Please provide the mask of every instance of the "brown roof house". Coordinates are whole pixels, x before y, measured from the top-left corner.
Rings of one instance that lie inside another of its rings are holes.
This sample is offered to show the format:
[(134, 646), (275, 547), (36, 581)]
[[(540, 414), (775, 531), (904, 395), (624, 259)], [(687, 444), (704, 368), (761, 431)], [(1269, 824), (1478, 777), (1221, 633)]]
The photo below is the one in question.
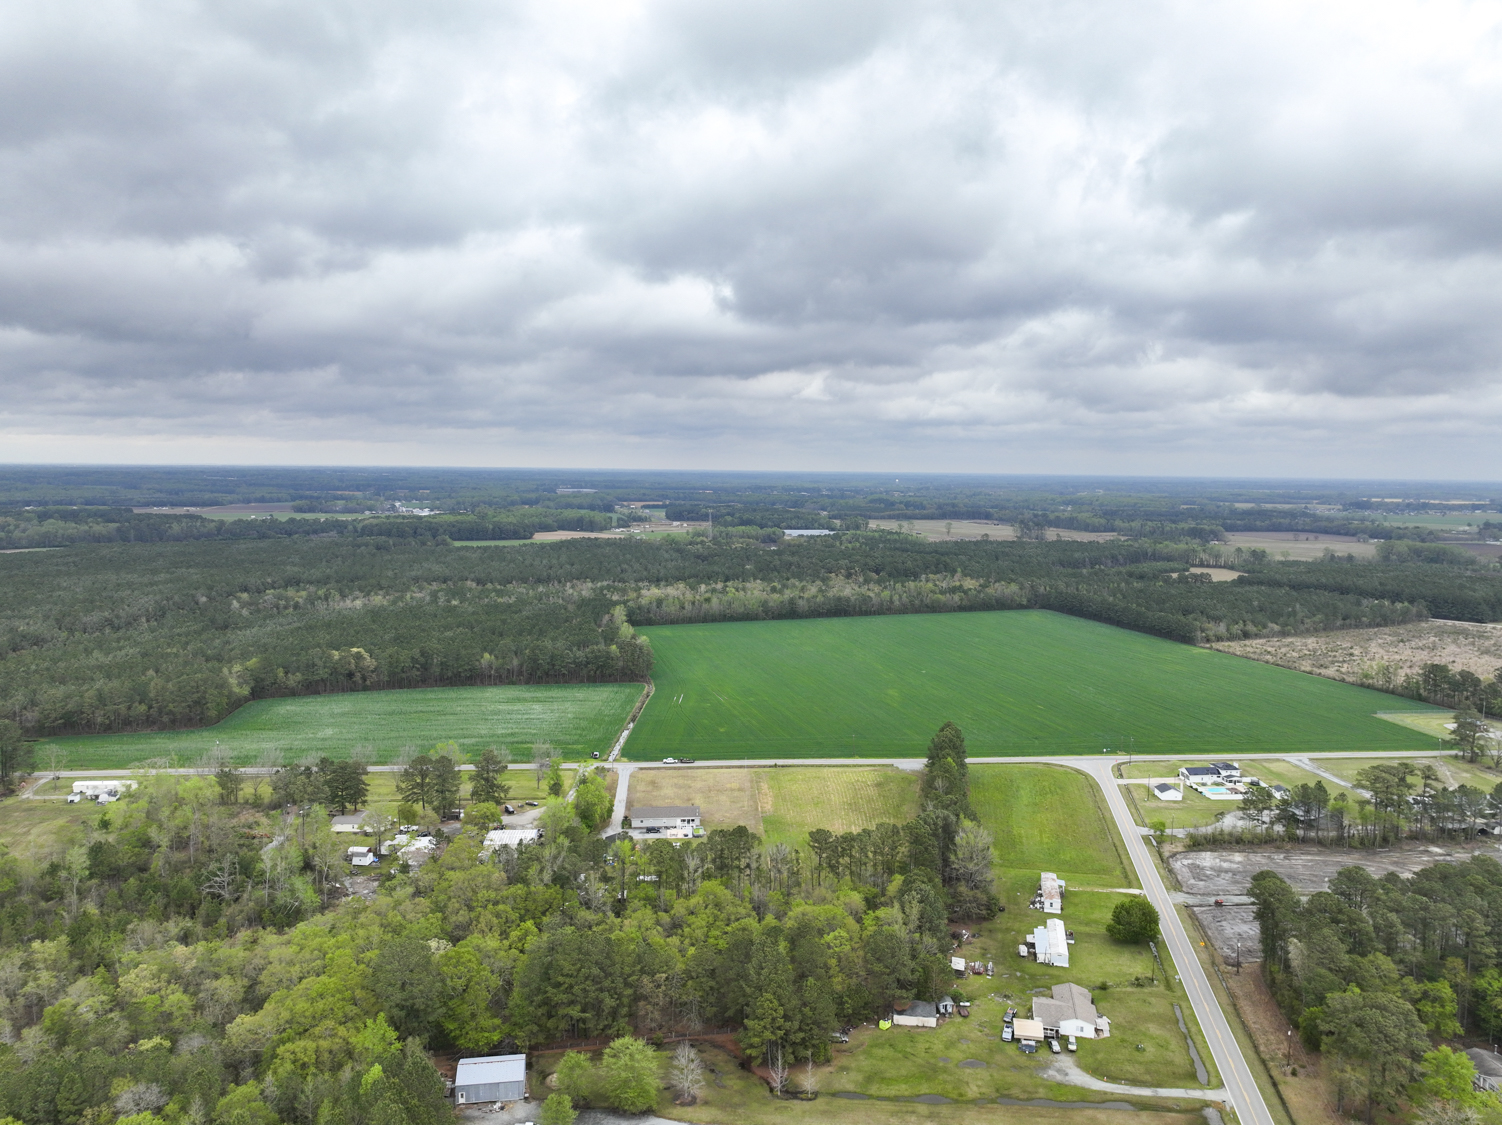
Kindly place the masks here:
[(1097, 1013), (1088, 990), (1071, 982), (1052, 987), (1052, 998), (1036, 997), (1033, 1001), (1033, 1016), (1050, 1035), (1072, 1035), (1085, 1038), (1104, 1038), (1110, 1036), (1110, 1020)]

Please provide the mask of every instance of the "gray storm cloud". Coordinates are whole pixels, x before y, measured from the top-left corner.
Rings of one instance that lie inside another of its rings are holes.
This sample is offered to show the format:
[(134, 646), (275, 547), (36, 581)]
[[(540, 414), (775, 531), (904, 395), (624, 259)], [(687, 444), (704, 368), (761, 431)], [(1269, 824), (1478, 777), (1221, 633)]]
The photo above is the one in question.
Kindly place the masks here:
[(1495, 476), (1494, 434), (1502, 417), (1502, 9), (1495, 4), (1277, 5), (875, 3), (871, 1), (401, 4), (386, 0), (58, 3), (0, 6), (0, 439), (15, 460), (261, 460), (675, 465)]

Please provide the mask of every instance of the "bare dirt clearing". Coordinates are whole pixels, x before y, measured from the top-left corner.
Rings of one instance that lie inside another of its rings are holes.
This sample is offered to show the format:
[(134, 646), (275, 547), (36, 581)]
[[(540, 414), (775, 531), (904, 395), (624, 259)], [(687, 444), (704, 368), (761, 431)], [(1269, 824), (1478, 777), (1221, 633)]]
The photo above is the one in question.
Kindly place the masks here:
[[(1198, 849), (1178, 852), (1169, 857), (1168, 864), (1185, 894), (1196, 899), (1245, 895), (1254, 874), (1270, 869), (1284, 878), (1303, 896), (1328, 889), (1330, 878), (1346, 866), (1360, 866), (1377, 878), (1391, 871), (1405, 876), (1438, 862), (1461, 862), (1478, 855), (1499, 856), (1499, 848), (1491, 844), (1462, 847), (1441, 847), (1415, 844), (1380, 850), (1322, 848), (1311, 846), (1225, 850)], [(1235, 958), (1238, 940), (1243, 961), (1260, 958), (1259, 932), (1253, 905), (1235, 904), (1223, 906), (1193, 905), (1188, 907), (1223, 958)]]
[(1191, 573), (1210, 575), (1212, 582), (1221, 582), (1232, 581), (1242, 576), (1243, 572), (1221, 567), (1212, 567), (1199, 566), (1190, 568)]
[(1418, 672), (1426, 663), (1443, 663), (1490, 679), (1502, 665), (1502, 626), (1439, 620), (1431, 620), (1393, 627), (1352, 630), (1302, 636), (1222, 642), (1209, 646), (1225, 652), (1349, 683), (1380, 687)]
[(1351, 554), (1359, 558), (1376, 557), (1376, 544), (1368, 542), (1363, 543), (1357, 537), (1303, 532), (1234, 532), (1227, 535), (1229, 546), (1247, 549), (1261, 548), (1274, 557), (1308, 561), (1320, 559), (1327, 549), (1342, 555)]
[[(902, 520), (870, 520), (870, 526), (874, 529), (910, 532), (930, 540), (977, 540), (984, 537), (994, 540), (1014, 540), (1016, 536), (1015, 527), (1011, 524), (982, 521)], [(1120, 538), (1116, 532), (1095, 533), (1049, 528), (1046, 538), (1090, 542), (1106, 541)]]

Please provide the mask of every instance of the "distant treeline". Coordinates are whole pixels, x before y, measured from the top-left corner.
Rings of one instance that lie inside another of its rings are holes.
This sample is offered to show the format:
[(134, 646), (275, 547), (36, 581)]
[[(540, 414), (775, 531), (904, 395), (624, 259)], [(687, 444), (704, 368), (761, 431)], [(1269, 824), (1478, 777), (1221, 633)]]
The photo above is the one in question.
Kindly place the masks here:
[(652, 654), (631, 627), (650, 624), (1026, 608), (1052, 609), (1190, 643), (1404, 623), (1436, 611), (1477, 621), (1502, 617), (1502, 577), (1494, 568), (1462, 569), (1439, 563), (1271, 563), (1249, 554), (1251, 574), (1233, 583), (1212, 583), (1185, 572), (1204, 555), (1194, 543), (1018, 541), (931, 542), (889, 532), (847, 532), (768, 545), (740, 538), (630, 542), (581, 539), (514, 549), (453, 549), (448, 535), (425, 540), (377, 534), (102, 545), (5, 557), (0, 585), (0, 712), (34, 735), (189, 727), (218, 721), (249, 698), (418, 686), (645, 680)]

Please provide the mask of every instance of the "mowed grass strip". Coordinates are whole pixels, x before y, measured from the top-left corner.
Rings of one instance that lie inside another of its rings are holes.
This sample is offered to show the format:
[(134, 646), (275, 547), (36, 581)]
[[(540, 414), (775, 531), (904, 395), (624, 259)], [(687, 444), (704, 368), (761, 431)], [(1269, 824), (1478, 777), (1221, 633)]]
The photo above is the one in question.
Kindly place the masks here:
[(870, 828), (880, 823), (903, 824), (918, 814), (919, 775), (889, 767), (790, 767), (754, 771), (765, 842), (804, 846), (808, 832), (821, 827), (837, 834)]
[[(1003, 871), (1003, 883), (1027, 888), (1029, 897), (1042, 870), (1053, 871), (1072, 885), (1108, 888), (1139, 886), (1134, 874), (1129, 873), (1118, 834), (1104, 807), (1104, 799), (1092, 777), (1064, 766), (1028, 765), (972, 765), (969, 769), (971, 804), (979, 823), (992, 833), (996, 865)], [(1007, 899), (1008, 910), (1015, 908), (1012, 899)]]
[(237, 764), (254, 764), (265, 751), (277, 751), (284, 761), (294, 761), (309, 753), (337, 758), (348, 757), (355, 746), (372, 746), (376, 763), (394, 760), (407, 745), (426, 750), (438, 742), (454, 741), (471, 760), (490, 745), (507, 745), (516, 760), (528, 760), (533, 744), (547, 741), (564, 757), (587, 757), (593, 750), (608, 753), (642, 691), (641, 684), (607, 684), (434, 688), (336, 694), (253, 701), (212, 727), (182, 731), (52, 738), (37, 744), (37, 765), (51, 768), (50, 749), (56, 747), (64, 754), (58, 769), (112, 769), (162, 757), (180, 765), (195, 763), (218, 745)]
[(655, 691), (624, 751), (637, 760), (686, 755), (704, 759), (922, 756), (933, 733), (946, 719), (961, 725), (972, 757), (1089, 753), (1132, 746), (1138, 753), (1228, 755), (1244, 752), (1388, 751), (1433, 748), (1438, 742), (1424, 733), (1375, 717), (1376, 711), (1436, 710), (1375, 691), (1042, 610), (668, 626), (645, 629), (656, 653)]

